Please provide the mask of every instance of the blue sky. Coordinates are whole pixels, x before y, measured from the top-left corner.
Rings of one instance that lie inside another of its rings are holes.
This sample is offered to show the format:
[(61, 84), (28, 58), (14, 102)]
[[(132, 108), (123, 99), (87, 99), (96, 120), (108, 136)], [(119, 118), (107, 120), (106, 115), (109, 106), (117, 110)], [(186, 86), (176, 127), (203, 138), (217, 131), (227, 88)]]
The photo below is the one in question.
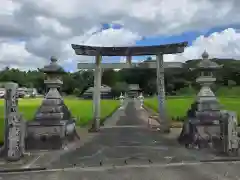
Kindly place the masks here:
[[(137, 41), (135, 45), (138, 46), (142, 46), (166, 44), (181, 42), (186, 41), (188, 42), (188, 46), (191, 46), (193, 41), (198, 37), (202, 35), (203, 35), (206, 37), (210, 35), (215, 32), (220, 32), (228, 28), (240, 29), (240, 25), (227, 25), (229, 26), (214, 27), (214, 28), (196, 31), (190, 31), (182, 33), (177, 35), (169, 36), (161, 36), (149, 37), (145, 37), (138, 41)], [(122, 26), (118, 24), (114, 25), (115, 24), (111, 25), (104, 23), (106, 24), (102, 24), (102, 29), (97, 32), (103, 31), (109, 28), (117, 29), (121, 29), (123, 27)], [(106, 57), (104, 58), (103, 59), (103, 63), (111, 61), (112, 62), (118, 62), (120, 57), (112, 57), (110, 58)], [(133, 58), (139, 60), (146, 58), (147, 57), (138, 56)]]
[[(216, 32), (220, 32), (228, 28), (240, 29), (240, 25), (229, 25), (227, 26), (216, 27), (209, 29), (202, 30), (204, 29), (202, 29), (198, 31), (191, 31), (182, 33), (177, 35), (169, 36), (162, 36), (148, 37), (144, 37), (140, 40), (135, 43), (136, 46), (144, 46), (157, 45), (174, 43), (186, 41), (188, 42), (188, 46), (191, 46), (194, 40), (196, 40), (196, 38), (202, 35), (206, 37), (207, 37), (213, 33)], [(102, 28), (92, 34), (98, 33), (102, 31), (106, 30), (110, 28), (115, 29), (121, 29), (122, 27), (121, 25), (117, 24), (110, 24), (104, 23), (106, 24), (102, 24)], [(114, 63), (119, 62), (120, 57), (103, 57), (103, 63), (110, 63), (108, 62)], [(142, 60), (147, 58), (147, 56), (135, 56), (137, 57), (133, 57), (133, 59), (138, 60)], [(70, 69), (74, 69), (74, 65), (69, 65), (72, 67), (67, 67)]]
[(198, 31), (191, 31), (182, 33), (182, 34), (170, 36), (159, 36), (148, 38), (147, 37), (137, 42), (136, 43), (137, 46), (148, 45), (153, 45), (166, 44), (179, 42), (188, 41), (188, 45), (191, 46), (193, 41), (198, 37), (202, 35), (207, 36), (215, 32), (220, 32), (224, 30), (225, 29), (230, 28), (239, 29), (240, 27), (240, 25), (227, 25), (229, 26), (214, 27), (214, 28)]

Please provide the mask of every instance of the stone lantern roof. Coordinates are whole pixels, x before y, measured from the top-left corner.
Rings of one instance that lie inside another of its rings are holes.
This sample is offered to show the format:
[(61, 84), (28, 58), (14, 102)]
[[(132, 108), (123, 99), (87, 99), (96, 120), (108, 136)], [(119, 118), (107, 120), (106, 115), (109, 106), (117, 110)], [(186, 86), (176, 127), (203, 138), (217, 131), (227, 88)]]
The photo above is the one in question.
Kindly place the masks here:
[(208, 59), (209, 57), (209, 55), (206, 50), (205, 50), (202, 55), (203, 60), (204, 59)]
[(202, 59), (200, 63), (196, 66), (198, 66), (198, 68), (203, 69), (217, 69), (222, 67), (222, 66), (217, 64), (217, 63), (214, 62), (209, 59), (209, 54), (205, 51), (207, 50), (205, 50), (202, 55)]
[(40, 70), (43, 72), (47, 74), (61, 74), (65, 73), (64, 69), (59, 65), (57, 63), (57, 58), (56, 58), (52, 56), (50, 59), (51, 61), (49, 65), (44, 66), (44, 68)]

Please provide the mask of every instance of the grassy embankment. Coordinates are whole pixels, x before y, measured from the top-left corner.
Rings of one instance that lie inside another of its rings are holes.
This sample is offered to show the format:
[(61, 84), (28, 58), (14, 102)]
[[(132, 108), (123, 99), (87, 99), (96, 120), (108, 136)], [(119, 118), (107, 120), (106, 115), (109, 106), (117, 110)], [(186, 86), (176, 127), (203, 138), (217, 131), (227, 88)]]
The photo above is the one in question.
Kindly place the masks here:
[[(77, 125), (82, 126), (88, 124), (88, 122), (92, 120), (93, 115), (92, 110), (93, 105), (91, 100), (82, 100), (71, 98), (66, 98), (65, 101), (66, 104), (71, 111), (73, 116), (77, 119)], [(42, 99), (20, 99), (19, 102), (19, 110), (23, 115), (24, 119), (29, 120), (33, 118), (36, 111), (40, 105), (42, 101)], [(119, 101), (115, 100), (101, 100), (101, 118), (103, 119), (116, 110), (116, 109), (119, 105)], [(4, 141), (3, 140), (4, 128), (4, 101), (0, 99), (0, 142)]]

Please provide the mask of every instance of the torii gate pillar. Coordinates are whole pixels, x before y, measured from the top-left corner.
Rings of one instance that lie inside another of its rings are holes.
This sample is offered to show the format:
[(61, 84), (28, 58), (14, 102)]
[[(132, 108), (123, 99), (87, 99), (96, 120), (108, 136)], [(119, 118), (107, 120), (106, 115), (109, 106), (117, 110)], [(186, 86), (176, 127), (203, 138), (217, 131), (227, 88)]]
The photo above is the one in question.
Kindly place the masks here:
[(101, 67), (100, 65), (102, 60), (102, 56), (101, 55), (97, 55), (96, 57), (95, 55), (95, 63), (96, 63), (94, 75), (94, 86), (93, 103), (93, 122), (91, 130), (92, 131), (96, 132), (99, 131), (100, 127), (101, 111), (100, 105), (101, 99), (101, 94), (100, 90), (101, 86), (101, 82), (102, 76), (101, 71)]
[(156, 55), (156, 59), (157, 67), (156, 71), (157, 75), (157, 87), (158, 101), (159, 119), (160, 127), (160, 131), (166, 133), (170, 132), (170, 124), (166, 116), (165, 98), (165, 91), (164, 68), (163, 54), (161, 53), (160, 53)]
[(132, 56), (126, 56), (126, 63), (130, 66), (132, 62)]

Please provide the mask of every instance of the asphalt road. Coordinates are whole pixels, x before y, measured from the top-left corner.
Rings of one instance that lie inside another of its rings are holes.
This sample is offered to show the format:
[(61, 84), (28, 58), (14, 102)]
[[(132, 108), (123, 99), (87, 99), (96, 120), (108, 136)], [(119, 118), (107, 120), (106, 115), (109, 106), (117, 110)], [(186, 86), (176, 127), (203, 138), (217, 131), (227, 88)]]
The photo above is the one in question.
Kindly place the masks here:
[(13, 173), (11, 174), (0, 174), (0, 180), (21, 179), (25, 180), (30, 179), (38, 180), (42, 179), (49, 180), (78, 179), (88, 180), (92, 179), (107, 180), (127, 179), (148, 180), (154, 179), (193, 180), (232, 179), (240, 179), (239, 162), (203, 162), (203, 160), (209, 160), (216, 157), (213, 153), (195, 150), (188, 150), (178, 144), (175, 138), (169, 135), (163, 135), (156, 131), (148, 129), (145, 121), (141, 119), (143, 111), (136, 109), (136, 104), (129, 102), (126, 108), (124, 115), (120, 117), (116, 124), (118, 126), (112, 127), (102, 128), (97, 136), (80, 148), (72, 152), (64, 154), (61, 158), (54, 162), (49, 167), (50, 170), (39, 172)]

